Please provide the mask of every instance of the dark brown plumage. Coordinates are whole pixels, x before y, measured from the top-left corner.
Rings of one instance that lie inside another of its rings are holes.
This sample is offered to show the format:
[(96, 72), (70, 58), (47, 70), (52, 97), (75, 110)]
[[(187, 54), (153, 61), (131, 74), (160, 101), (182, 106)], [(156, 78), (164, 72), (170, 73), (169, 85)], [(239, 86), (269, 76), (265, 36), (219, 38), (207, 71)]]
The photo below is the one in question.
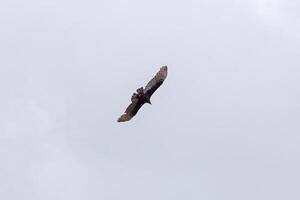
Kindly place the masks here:
[(118, 122), (123, 122), (131, 120), (137, 113), (142, 106), (146, 103), (152, 104), (151, 103), (150, 99), (153, 94), (162, 84), (166, 78), (168, 73), (168, 69), (167, 66), (163, 66), (150, 82), (146, 85), (145, 89), (142, 87), (136, 90), (137, 93), (134, 93), (131, 98), (131, 103), (126, 109), (124, 114), (119, 117)]

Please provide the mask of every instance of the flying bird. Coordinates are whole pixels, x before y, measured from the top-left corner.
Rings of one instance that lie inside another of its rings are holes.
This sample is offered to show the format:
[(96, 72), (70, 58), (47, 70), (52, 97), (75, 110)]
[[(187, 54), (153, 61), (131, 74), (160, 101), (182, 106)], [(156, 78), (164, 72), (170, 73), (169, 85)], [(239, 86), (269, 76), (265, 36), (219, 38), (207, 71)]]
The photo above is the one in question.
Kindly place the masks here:
[(124, 114), (119, 117), (117, 121), (119, 122), (123, 122), (131, 120), (137, 113), (142, 106), (146, 103), (151, 104), (151, 103), (150, 99), (153, 94), (162, 84), (166, 78), (168, 73), (168, 69), (167, 66), (162, 66), (160, 69), (151, 81), (147, 84), (145, 88), (141, 87), (136, 90), (136, 94), (134, 92), (131, 98), (131, 103), (126, 109)]

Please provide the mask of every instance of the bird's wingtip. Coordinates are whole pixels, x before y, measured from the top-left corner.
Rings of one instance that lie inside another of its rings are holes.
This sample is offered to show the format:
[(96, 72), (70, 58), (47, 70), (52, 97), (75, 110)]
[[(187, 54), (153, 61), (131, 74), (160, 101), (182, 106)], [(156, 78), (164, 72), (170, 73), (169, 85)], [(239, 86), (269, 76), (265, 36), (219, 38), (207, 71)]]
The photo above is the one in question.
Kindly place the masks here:
[(118, 118), (117, 122), (122, 122), (129, 121), (131, 119), (130, 115), (126, 114), (124, 114)]
[(168, 73), (168, 69), (167, 65), (163, 66), (162, 66), (159, 73), (160, 73), (165, 77), (166, 77)]

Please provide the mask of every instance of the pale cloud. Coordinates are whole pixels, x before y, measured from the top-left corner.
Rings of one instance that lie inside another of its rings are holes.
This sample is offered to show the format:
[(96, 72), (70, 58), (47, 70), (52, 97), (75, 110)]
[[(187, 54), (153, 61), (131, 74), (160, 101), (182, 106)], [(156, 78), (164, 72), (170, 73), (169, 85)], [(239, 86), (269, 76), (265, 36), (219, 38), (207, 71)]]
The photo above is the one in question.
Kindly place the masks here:
[(299, 21), (299, 17), (293, 13), (298, 11), (294, 10), (298, 5), (299, 8), (299, 4), (295, 1), (289, 0), (253, 0), (249, 2), (255, 16), (262, 20), (265, 24), (267, 24), (271, 26), (280, 27), (284, 27), (284, 26), (293, 24)]
[[(90, 0), (86, 1), (54, 0), (50, 2), (36, 0), (1, 1), (0, 66), (0, 199), (11, 200), (70, 200), (94, 199), (113, 200), (168, 199), (247, 200), (284, 199), (299, 200), (300, 161), (299, 92), (300, 79), (299, 58), (299, 3), (295, 1), (265, 0), (231, 1), (216, 0), (190, 1), (156, 0), (145, 2), (139, 0), (119, 1)], [(129, 103), (132, 92), (147, 83), (161, 65), (169, 65), (169, 75), (165, 83), (153, 97), (153, 106), (144, 106), (130, 123), (119, 124), (115, 121)]]

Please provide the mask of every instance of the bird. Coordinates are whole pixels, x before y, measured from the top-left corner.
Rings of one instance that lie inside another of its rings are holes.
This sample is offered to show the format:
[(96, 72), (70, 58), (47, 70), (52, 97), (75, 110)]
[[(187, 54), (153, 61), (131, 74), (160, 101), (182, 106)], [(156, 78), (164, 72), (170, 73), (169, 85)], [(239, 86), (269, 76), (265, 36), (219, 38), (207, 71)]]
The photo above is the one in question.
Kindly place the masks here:
[(168, 67), (163, 65), (153, 78), (149, 81), (145, 87), (146, 88), (141, 87), (136, 90), (136, 93), (133, 93), (130, 104), (125, 111), (125, 113), (120, 116), (117, 121), (118, 122), (125, 122), (131, 120), (137, 113), (142, 106), (146, 103), (151, 104), (151, 103), (150, 99), (154, 92), (162, 85), (166, 78), (168, 74)]

